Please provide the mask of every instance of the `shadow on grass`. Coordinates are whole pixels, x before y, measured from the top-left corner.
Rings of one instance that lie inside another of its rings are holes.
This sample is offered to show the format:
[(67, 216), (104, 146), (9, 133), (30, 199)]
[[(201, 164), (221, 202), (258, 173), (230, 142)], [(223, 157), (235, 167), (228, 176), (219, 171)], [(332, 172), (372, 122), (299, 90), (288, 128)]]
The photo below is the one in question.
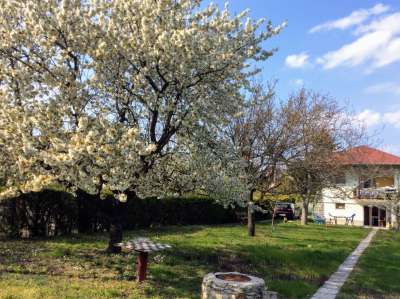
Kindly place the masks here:
[[(353, 231), (328, 230), (314, 226), (307, 228), (300, 227), (295, 224), (281, 225), (272, 233), (269, 226), (263, 224), (258, 226), (256, 238), (247, 237), (245, 228), (237, 225), (176, 227), (160, 228), (127, 232), (124, 238), (146, 237), (172, 244), (172, 249), (150, 255), (149, 279), (144, 289), (148, 298), (158, 297), (165, 298), (198, 298), (203, 276), (209, 272), (226, 271), (237, 271), (255, 275), (264, 278), (269, 288), (280, 293), (286, 298), (303, 298), (309, 296), (323, 283), (358, 243), (358, 239), (362, 234), (357, 231), (357, 238), (353, 238)], [(0, 244), (0, 273), (13, 273), (51, 276), (82, 279), (82, 284), (85, 284), (85, 279), (93, 278), (106, 281), (127, 281), (134, 279), (136, 267), (135, 263), (136, 257), (134, 253), (125, 253), (118, 255), (108, 255), (103, 253), (107, 240), (107, 235), (102, 234), (55, 238), (51, 240), (20, 241), (14, 240)], [(335, 235), (340, 235), (343, 240), (334, 240)]]
[(230, 251), (218, 251), (211, 253), (207, 250), (199, 251), (198, 248), (186, 247), (175, 253), (168, 256), (163, 266), (153, 266), (151, 270), (152, 275), (150, 283), (156, 286), (150, 296), (155, 295), (170, 296), (167, 298), (176, 298), (176, 296), (187, 298), (193, 298), (193, 290), (199, 290), (203, 276), (207, 273), (222, 271), (236, 271), (253, 275), (264, 278), (270, 289), (286, 295), (285, 298), (303, 298), (308, 296), (328, 279), (330, 273), (334, 271), (346, 256), (340, 249), (332, 251), (327, 255), (304, 249), (299, 249), (295, 251), (284, 251), (282, 248), (262, 245), (240, 246)]

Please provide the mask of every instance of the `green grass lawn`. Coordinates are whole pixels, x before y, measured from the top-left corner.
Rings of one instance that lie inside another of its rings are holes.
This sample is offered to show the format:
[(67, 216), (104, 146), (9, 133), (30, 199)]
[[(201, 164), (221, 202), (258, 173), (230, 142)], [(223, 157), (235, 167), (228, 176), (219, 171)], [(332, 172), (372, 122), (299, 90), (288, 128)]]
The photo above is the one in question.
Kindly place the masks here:
[(361, 257), (356, 267), (343, 287), (340, 294), (339, 298), (343, 299), (348, 298), (374, 298), (378, 299), (385, 298), (400, 298), (400, 234), (382, 230), (378, 231), (372, 242)]
[(280, 224), (273, 233), (268, 223), (257, 224), (257, 235), (253, 239), (247, 236), (246, 228), (238, 225), (224, 226), (203, 226), (171, 227), (125, 232), (125, 239), (141, 236), (173, 245), (173, 249), (152, 255), (150, 260), (149, 279), (144, 285), (138, 285), (134, 282), (135, 266), (135, 255), (128, 253), (117, 255), (108, 255), (103, 252), (107, 242), (107, 234), (60, 237), (48, 240), (17, 240), (0, 242), (0, 298), (136, 298), (199, 298), (202, 277), (207, 273), (218, 271), (238, 271), (256, 275), (265, 279), (269, 289), (278, 292), (285, 298), (306, 298), (314, 292), (342, 262), (368, 232), (366, 229), (347, 227), (329, 227), (314, 225), (303, 227), (296, 223)]

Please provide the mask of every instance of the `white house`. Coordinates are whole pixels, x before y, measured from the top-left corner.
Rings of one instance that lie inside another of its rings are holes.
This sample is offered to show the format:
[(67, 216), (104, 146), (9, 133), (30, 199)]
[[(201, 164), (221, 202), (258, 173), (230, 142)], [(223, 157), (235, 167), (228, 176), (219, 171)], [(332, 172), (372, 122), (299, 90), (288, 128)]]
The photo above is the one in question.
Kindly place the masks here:
[(343, 166), (343, 174), (335, 179), (335, 187), (324, 189), (322, 193), (321, 203), (317, 207), (317, 213), (332, 221), (336, 220), (338, 224), (345, 223), (347, 217), (353, 216), (354, 225), (365, 226), (391, 227), (396, 221), (393, 211), (399, 207), (393, 205), (396, 201), (391, 199), (398, 191), (400, 187), (400, 157), (375, 149), (365, 146), (360, 146), (352, 149), (341, 155), (340, 162)]

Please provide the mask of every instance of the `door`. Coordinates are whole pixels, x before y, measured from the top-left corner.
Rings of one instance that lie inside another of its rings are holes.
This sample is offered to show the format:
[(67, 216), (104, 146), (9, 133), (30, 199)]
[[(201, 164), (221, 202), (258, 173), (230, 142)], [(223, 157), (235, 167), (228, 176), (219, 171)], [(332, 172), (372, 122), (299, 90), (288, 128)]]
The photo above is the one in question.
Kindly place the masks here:
[(367, 226), (371, 225), (370, 222), (370, 207), (366, 206), (364, 206), (364, 225)]
[(381, 209), (377, 207), (373, 206), (374, 207), (364, 206), (364, 225), (369, 226), (378, 226), (385, 227), (386, 225), (386, 211), (385, 209)]
[(371, 225), (374, 226), (379, 226), (379, 210), (376, 206), (372, 207), (371, 218)]
[(386, 227), (386, 210), (384, 209), (380, 209), (379, 214), (379, 226)]

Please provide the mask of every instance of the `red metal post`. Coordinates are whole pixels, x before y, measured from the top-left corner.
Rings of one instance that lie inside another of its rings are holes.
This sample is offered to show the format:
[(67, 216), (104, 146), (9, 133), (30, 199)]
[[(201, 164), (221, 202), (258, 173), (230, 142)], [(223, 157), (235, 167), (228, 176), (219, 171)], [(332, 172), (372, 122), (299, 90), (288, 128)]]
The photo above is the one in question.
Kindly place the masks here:
[(148, 260), (148, 252), (139, 252), (139, 254), (137, 260), (137, 268), (138, 266), (137, 273), (137, 281), (140, 282), (146, 280), (146, 276)]

